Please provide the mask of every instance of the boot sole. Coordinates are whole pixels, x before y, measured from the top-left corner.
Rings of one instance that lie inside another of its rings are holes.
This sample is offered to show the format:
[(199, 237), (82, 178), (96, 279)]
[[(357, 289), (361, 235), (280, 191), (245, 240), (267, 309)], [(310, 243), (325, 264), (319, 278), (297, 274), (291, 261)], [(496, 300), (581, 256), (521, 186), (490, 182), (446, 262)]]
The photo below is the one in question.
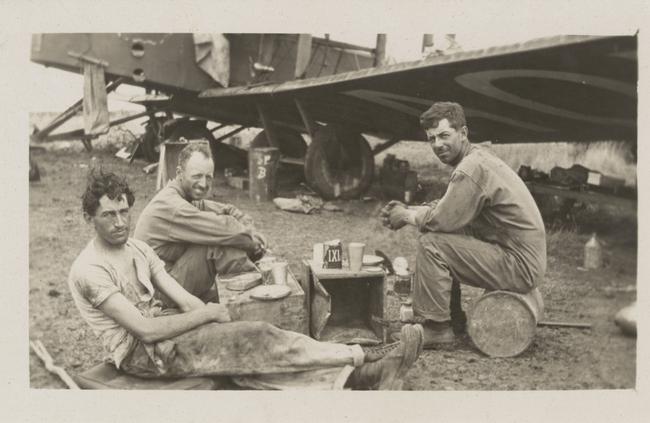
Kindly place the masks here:
[(418, 358), (423, 348), (423, 330), (421, 325), (404, 325), (401, 331), (401, 338), (404, 348), (402, 359), (397, 370), (393, 376), (388, 380), (380, 382), (379, 386), (379, 390), (401, 390), (403, 386), (403, 378)]

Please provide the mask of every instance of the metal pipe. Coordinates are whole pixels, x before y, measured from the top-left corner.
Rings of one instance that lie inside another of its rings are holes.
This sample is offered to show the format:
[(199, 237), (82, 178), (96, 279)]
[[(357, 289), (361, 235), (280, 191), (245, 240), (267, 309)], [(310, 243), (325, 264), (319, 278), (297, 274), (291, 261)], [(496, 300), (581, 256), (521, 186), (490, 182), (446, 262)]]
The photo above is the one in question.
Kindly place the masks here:
[(376, 155), (387, 149), (402, 140), (399, 139), (392, 139), (384, 143), (377, 146), (372, 150), (372, 155)]
[(421, 52), (424, 53), (430, 48), (434, 46), (434, 35), (432, 34), (423, 34), (422, 48)]
[(226, 126), (229, 126), (226, 124), (220, 124), (215, 127), (211, 129), (208, 130), (213, 133), (218, 130)]
[(376, 44), (374, 62), (374, 67), (381, 66), (385, 63), (386, 55), (386, 46), (387, 38), (386, 34), (377, 34), (376, 40)]
[(537, 326), (560, 327), (572, 328), (585, 329), (589, 329), (593, 326), (589, 323), (575, 322), (553, 321), (541, 321), (537, 323)]
[(307, 131), (312, 138), (314, 137), (317, 127), (317, 125), (311, 118), (308, 114), (304, 106), (300, 100), (297, 97), (294, 101)]
[[(84, 129), (79, 129), (75, 130), (48, 136), (45, 137), (40, 140), (48, 142), (52, 141), (74, 139), (84, 137), (85, 135)], [(133, 115), (121, 118), (109, 123), (109, 127), (115, 126), (147, 115), (150, 112), (145, 111)]]

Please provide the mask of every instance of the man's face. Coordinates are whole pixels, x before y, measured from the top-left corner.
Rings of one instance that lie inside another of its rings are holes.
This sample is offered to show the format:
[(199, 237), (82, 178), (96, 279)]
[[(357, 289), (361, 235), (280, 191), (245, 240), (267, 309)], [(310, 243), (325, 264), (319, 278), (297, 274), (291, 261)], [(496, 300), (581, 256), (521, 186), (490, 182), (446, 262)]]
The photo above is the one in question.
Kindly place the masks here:
[(427, 137), (434, 152), (442, 163), (449, 165), (457, 162), (464, 142), (467, 138), (467, 128), (464, 126), (458, 130), (451, 127), (448, 119), (441, 119), (436, 127), (425, 129)]
[(186, 162), (184, 170), (180, 166), (177, 170), (177, 177), (186, 198), (191, 201), (202, 200), (210, 191), (213, 180), (214, 165), (211, 159), (206, 157), (201, 152), (194, 152)]
[(100, 198), (99, 205), (94, 216), (84, 214), (86, 221), (93, 224), (98, 237), (102, 239), (107, 244), (114, 246), (123, 245), (128, 240), (130, 225), (130, 208), (125, 194), (112, 200), (105, 195)]

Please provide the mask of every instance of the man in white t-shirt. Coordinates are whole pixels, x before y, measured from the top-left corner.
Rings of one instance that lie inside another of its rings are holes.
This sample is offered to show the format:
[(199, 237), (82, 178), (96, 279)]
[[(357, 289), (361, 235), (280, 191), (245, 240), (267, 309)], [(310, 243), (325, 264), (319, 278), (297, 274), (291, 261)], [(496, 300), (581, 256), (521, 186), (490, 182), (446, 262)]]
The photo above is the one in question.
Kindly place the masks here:
[[(260, 389), (335, 389), (339, 388), (400, 389), (404, 375), (421, 353), (422, 329), (420, 325), (405, 325), (401, 332), (402, 341), (388, 349), (363, 351), (360, 346), (319, 342), (305, 335), (279, 329), (265, 322), (231, 322), (227, 307), (216, 303), (205, 303), (185, 290), (165, 271), (164, 264), (146, 243), (129, 237), (130, 210), (135, 198), (125, 181), (113, 173), (91, 172), (88, 186), (82, 198), (85, 221), (94, 226), (96, 237), (91, 240), (72, 265), (68, 283), (75, 303), (84, 319), (101, 339), (116, 367), (136, 376), (149, 377), (230, 376), (237, 385)], [(165, 309), (155, 295), (158, 289), (177, 305), (179, 309)]]

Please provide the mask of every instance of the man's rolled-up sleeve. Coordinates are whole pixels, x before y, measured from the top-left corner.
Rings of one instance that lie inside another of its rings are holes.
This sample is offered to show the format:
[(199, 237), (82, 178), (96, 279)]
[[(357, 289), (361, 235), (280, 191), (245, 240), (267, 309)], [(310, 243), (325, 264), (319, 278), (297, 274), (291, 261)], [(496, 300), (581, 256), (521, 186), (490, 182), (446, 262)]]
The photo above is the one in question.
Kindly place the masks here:
[(171, 216), (169, 236), (171, 241), (205, 245), (218, 245), (235, 247), (248, 251), (253, 251), (255, 247), (251, 231), (230, 215), (220, 215), (212, 211), (203, 211), (188, 203), (177, 208)]
[(431, 207), (428, 209), (422, 210), (416, 214), (415, 219), (418, 229), (423, 232), (454, 232), (470, 223), (480, 212), (488, 200), (487, 196), (481, 188), (471, 177), (464, 173), (460, 172), (455, 172), (452, 176), (449, 185), (445, 194), (435, 207)]
[(121, 292), (117, 286), (116, 286), (107, 270), (99, 266), (93, 265), (88, 265), (81, 272), (76, 272), (72, 277), (72, 282), (74, 289), (94, 307), (97, 308), (109, 297), (115, 293)]

